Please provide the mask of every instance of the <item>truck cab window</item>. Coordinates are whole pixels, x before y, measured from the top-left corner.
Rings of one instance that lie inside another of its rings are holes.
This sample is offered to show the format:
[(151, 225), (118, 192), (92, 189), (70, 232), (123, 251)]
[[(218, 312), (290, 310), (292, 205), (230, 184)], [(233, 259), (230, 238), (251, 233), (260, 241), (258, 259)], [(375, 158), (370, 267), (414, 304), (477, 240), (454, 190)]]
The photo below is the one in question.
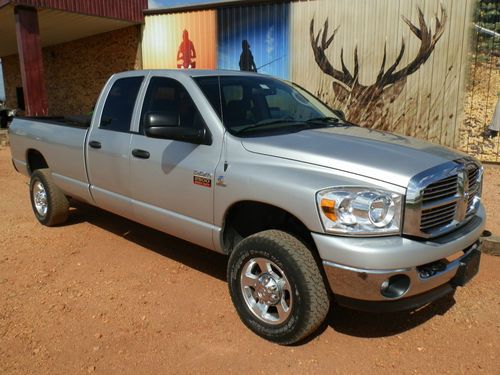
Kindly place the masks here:
[(99, 126), (101, 129), (110, 130), (121, 132), (128, 132), (130, 129), (130, 125), (136, 99), (144, 77), (140, 76), (136, 77), (128, 77), (117, 80), (113, 85), (106, 99)]
[(202, 117), (186, 89), (177, 81), (173, 79), (162, 77), (153, 77), (150, 82), (145, 97), (141, 115), (140, 133), (144, 134), (144, 122), (146, 117), (150, 114), (166, 115), (170, 118), (176, 118), (175, 124), (180, 127), (188, 127), (202, 129), (205, 125)]

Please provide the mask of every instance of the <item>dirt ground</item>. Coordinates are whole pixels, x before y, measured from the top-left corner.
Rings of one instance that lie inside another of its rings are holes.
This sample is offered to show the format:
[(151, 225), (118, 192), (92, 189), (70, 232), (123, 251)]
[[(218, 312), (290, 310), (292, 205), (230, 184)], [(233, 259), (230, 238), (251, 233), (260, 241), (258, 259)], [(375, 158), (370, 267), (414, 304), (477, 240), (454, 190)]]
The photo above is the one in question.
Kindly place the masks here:
[[(269, 343), (251, 333), (239, 320), (230, 300), (225, 279), (226, 258), (92, 207), (80, 206), (73, 210), (69, 224), (56, 228), (46, 228), (39, 224), (32, 213), (28, 197), (27, 179), (13, 171), (8, 148), (0, 151), (0, 374), (64, 374), (97, 373), (103, 374), (230, 373), (449, 374), (497, 374), (500, 367), (500, 280), (499, 275), (500, 257), (483, 256), (480, 274), (465, 288), (459, 289), (453, 299), (444, 300), (411, 313), (375, 314), (363, 313), (337, 307), (333, 309), (324, 328), (308, 341), (297, 346), (283, 347)], [(500, 228), (500, 168), (487, 166), (484, 199), (489, 212), (488, 229), (497, 234)]]

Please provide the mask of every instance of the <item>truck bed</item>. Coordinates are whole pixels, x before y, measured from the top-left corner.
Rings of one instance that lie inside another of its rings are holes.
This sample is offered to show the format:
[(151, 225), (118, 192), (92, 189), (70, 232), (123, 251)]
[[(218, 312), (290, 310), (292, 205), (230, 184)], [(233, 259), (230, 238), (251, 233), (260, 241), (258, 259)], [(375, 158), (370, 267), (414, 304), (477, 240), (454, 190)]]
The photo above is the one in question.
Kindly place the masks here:
[(89, 128), (83, 119), (79, 121), (75, 118), (65, 117), (26, 117), (24, 118), (15, 118), (9, 129), (12, 156), (15, 167), (22, 173), (29, 176), (27, 165), (30, 156), (37, 152), (41, 154), (51, 168), (51, 172), (55, 182), (65, 193), (88, 202), (92, 202), (89, 192), (89, 185), (85, 165), (85, 153), (84, 146)]
[(89, 128), (91, 123), (92, 115), (75, 115), (73, 116), (53, 116), (51, 117), (47, 116), (43, 116), (35, 117), (37, 116), (28, 117), (24, 117), (24, 119), (38, 122), (52, 124), (52, 125), (67, 126), (81, 128)]

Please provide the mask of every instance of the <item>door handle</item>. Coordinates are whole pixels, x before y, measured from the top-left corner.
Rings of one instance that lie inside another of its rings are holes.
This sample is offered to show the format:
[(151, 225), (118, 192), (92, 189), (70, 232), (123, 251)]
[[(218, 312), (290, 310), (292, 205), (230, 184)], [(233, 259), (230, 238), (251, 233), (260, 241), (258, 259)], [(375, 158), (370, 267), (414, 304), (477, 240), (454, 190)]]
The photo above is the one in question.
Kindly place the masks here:
[(147, 159), (150, 157), (150, 153), (147, 151), (139, 149), (133, 149), (132, 151), (132, 155), (138, 158)]
[(100, 149), (101, 147), (101, 143), (97, 141), (93, 141), (93, 140), (89, 142), (89, 146), (96, 149)]

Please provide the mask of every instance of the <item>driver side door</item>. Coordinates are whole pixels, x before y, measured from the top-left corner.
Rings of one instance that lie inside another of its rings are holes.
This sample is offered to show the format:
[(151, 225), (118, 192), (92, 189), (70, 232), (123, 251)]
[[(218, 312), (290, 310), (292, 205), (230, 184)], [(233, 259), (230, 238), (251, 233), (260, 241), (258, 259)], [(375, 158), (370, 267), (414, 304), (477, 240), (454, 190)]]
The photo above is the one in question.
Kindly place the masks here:
[(204, 127), (209, 131), (202, 115), (193, 101), (189, 92), (180, 82), (173, 78), (152, 76), (150, 80), (143, 104), (138, 132), (133, 134), (131, 140), (131, 194), (135, 220), (152, 227), (209, 248), (213, 248), (212, 233), (214, 229), (213, 220), (213, 207), (214, 173), (220, 157), (220, 143), (212, 141), (208, 144), (197, 144), (171, 139), (154, 138), (147, 135), (145, 128), (145, 118), (150, 114), (159, 114), (169, 118), (177, 117), (177, 126), (196, 128)]

